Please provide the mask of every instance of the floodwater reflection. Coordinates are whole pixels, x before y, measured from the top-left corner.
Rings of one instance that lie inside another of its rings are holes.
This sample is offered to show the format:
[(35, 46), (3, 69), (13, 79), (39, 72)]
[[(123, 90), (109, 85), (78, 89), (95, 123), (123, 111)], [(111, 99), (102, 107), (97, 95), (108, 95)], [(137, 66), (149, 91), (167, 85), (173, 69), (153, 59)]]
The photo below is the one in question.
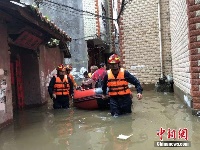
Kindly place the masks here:
[[(200, 117), (192, 116), (190, 111), (183, 102), (171, 93), (157, 93), (153, 91), (148, 91), (143, 93), (144, 99), (141, 101), (134, 99), (133, 106), (133, 114), (123, 116), (116, 118), (111, 117), (109, 111), (94, 111), (80, 110), (75, 108), (71, 108), (67, 110), (53, 110), (50, 104), (46, 106), (22, 111), (14, 112), (14, 123), (0, 131), (0, 150), (76, 150), (130, 150), (135, 149), (139, 150), (172, 149), (169, 147), (158, 148), (154, 147), (154, 141), (159, 141), (159, 136), (157, 136), (157, 132), (161, 127), (167, 131), (169, 128), (177, 131), (181, 128), (188, 128), (188, 139), (193, 146), (185, 149), (198, 150), (200, 143), (199, 126), (200, 128)], [(129, 139), (123, 140), (117, 138), (120, 134), (127, 135), (134, 134)], [(163, 140), (168, 140), (166, 132), (163, 136)], [(178, 150), (184, 148), (175, 148)]]

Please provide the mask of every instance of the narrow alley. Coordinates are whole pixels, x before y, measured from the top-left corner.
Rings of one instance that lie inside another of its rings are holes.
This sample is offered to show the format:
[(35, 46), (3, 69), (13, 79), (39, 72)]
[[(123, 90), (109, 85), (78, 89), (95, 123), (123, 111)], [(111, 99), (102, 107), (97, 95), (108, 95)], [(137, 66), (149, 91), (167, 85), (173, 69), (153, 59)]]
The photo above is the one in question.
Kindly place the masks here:
[[(161, 150), (167, 150), (173, 147), (177, 150), (199, 150), (200, 140), (199, 127), (200, 123), (200, 0), (10, 0), (0, 0), (0, 140), (0, 150)], [(130, 100), (133, 93), (133, 106)], [(102, 108), (111, 110), (101, 110)]]

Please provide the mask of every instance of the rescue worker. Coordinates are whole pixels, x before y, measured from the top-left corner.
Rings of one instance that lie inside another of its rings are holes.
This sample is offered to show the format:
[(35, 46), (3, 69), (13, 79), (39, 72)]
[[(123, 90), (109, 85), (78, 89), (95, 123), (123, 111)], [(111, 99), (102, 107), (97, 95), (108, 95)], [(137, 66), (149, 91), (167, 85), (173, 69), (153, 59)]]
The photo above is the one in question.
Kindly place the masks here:
[(103, 84), (102, 88), (103, 92), (102, 99), (106, 99), (107, 98), (106, 94), (107, 90), (107, 86), (109, 88), (108, 93), (108, 94), (110, 98), (110, 111), (112, 116), (116, 117), (120, 115), (128, 113), (132, 113), (131, 107), (132, 105), (132, 99), (130, 94), (131, 92), (130, 88), (128, 87), (128, 83), (134, 84), (137, 91), (137, 96), (138, 100), (141, 100), (142, 98), (142, 93), (143, 89), (141, 86), (139, 81), (132, 75), (127, 71), (120, 67), (120, 59), (118, 55), (114, 54), (110, 56), (108, 60), (110, 70), (108, 70), (103, 80)]
[(73, 96), (73, 85), (71, 80), (66, 74), (66, 69), (63, 64), (61, 64), (56, 68), (57, 72), (57, 75), (54, 75), (50, 82), (48, 87), (48, 91), (50, 96), (53, 101), (53, 108), (56, 109), (65, 108), (65, 109), (69, 108), (69, 98), (72, 94)]
[(66, 71), (68, 78), (69, 76), (71, 80), (75, 89), (77, 88), (77, 83), (76, 83), (74, 78), (72, 74), (69, 73), (72, 71), (72, 66), (68, 64), (67, 66), (66, 64)]

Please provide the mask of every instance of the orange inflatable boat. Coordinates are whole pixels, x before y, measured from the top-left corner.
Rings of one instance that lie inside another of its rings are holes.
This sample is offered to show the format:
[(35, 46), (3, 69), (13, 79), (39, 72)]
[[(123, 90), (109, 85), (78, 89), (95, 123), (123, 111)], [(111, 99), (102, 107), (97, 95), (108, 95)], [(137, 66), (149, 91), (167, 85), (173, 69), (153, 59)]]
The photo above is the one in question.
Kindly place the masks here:
[(95, 89), (79, 90), (81, 89), (74, 90), (74, 95), (73, 99), (74, 103), (74, 106), (78, 108), (91, 110), (98, 109), (109, 109), (109, 100), (104, 100), (100, 97), (102, 97), (101, 92), (101, 88), (93, 88)]

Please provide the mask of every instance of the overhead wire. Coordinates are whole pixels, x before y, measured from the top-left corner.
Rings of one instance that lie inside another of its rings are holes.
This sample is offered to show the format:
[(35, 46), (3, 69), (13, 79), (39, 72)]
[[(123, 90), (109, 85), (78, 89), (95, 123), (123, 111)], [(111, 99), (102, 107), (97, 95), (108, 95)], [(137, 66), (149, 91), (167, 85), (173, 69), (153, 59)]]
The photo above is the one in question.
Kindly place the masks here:
[[(80, 17), (84, 19), (95, 19), (100, 18), (110, 20), (114, 20), (118, 22), (124, 10), (125, 6), (128, 2), (125, 2), (125, 0), (122, 0), (121, 8), (119, 13), (117, 17), (117, 19), (113, 19), (113, 18), (97, 14), (87, 11), (76, 8), (66, 5), (49, 0), (45, 0), (45, 2), (49, 2), (48, 3), (44, 3), (44, 2), (40, 4), (44, 5), (49, 8), (53, 10), (57, 10), (55, 11), (60, 12), (67, 14), (69, 14), (76, 17)], [(85, 39), (89, 37), (93, 37), (97, 35), (95, 33), (94, 35), (88, 36), (86, 36), (81, 38), (73, 39), (72, 37), (72, 40), (77, 41), (77, 40), (81, 40)], [(70, 26), (67, 24), (68, 27), (72, 28), (77, 29), (76, 27)], [(61, 20), (57, 19), (59, 20), (56, 22), (60, 22), (61, 24), (63, 24), (63, 20), (62, 23)], [(112, 42), (108, 42), (110, 43), (106, 43), (109, 44), (113, 44)], [(55, 8), (51, 7), (54, 6)], [(59, 9), (54, 9), (57, 8)]]
[[(53, 5), (49, 4), (43, 3), (40, 5), (46, 6), (44, 7), (49, 8), (58, 12), (64, 13), (69, 15), (69, 14), (75, 17), (80, 17), (76, 15), (75, 16), (73, 12), (67, 13), (69, 12), (65, 12), (69, 10), (63, 9), (62, 8), (58, 10), (57, 7), (58, 6), (52, 7), (51, 6)], [(69, 25), (69, 20), (67, 20), (67, 22), (64, 20), (58, 20), (60, 19), (56, 20), (56, 22), (62, 24), (66, 22), (65, 26), (75, 29), (78, 29), (72, 25)], [(84, 16), (80, 16), (81, 18), (86, 19), (96, 19), (94, 18), (85, 18)]]
[[(44, 0), (46, 1), (42, 1), (44, 2), (40, 4), (43, 5), (44, 5), (49, 8), (53, 10), (67, 14), (69, 14), (76, 17), (80, 17), (84, 19), (97, 19), (95, 18), (100, 17), (104, 19), (114, 20), (118, 20), (119, 19), (121, 14), (124, 9), (124, 6), (128, 3), (125, 3), (125, 0), (122, 1), (121, 9), (119, 14), (117, 18), (118, 19), (114, 19), (110, 17), (105, 17), (107, 16), (100, 15), (87, 11), (86, 11), (76, 8), (66, 5), (52, 1), (48, 0)], [(87, 36), (82, 38), (74, 39), (71, 40), (77, 40), (84, 39), (88, 37), (93, 37), (96, 35), (90, 35), (92, 36)], [(74, 27), (72, 26), (67, 26), (70, 27)], [(58, 9), (54, 9), (56, 8), (60, 8)], [(66, 11), (68, 12), (70, 13), (66, 13)], [(53, 5), (55, 8), (52, 7)], [(60, 23), (62, 22), (60, 21), (59, 21)], [(74, 29), (76, 29), (75, 26)], [(45, 2), (47, 3), (44, 3)], [(66, 9), (67, 8), (69, 9)], [(70, 9), (72, 10), (69, 10)], [(77, 15), (74, 15), (75, 14)], [(77, 16), (78, 15), (80, 16)]]
[[(85, 14), (82, 14), (70, 11), (70, 10), (62, 8), (59, 7), (48, 3), (42, 3), (41, 5), (45, 6), (53, 10), (57, 10), (55, 11), (60, 12), (67, 14), (71, 13), (70, 14), (70, 15), (78, 17), (77, 16), (77, 15), (81, 15), (79, 16), (86, 19), (97, 19), (93, 16), (89, 17), (84, 15)], [(60, 9), (55, 9), (55, 8), (59, 8)], [(55, 7), (52, 7), (53, 6)], [(70, 13), (67, 13), (68, 12)]]
[[(56, 6), (49, 3), (43, 3), (40, 5), (42, 5), (53, 10), (55, 10), (62, 13), (68, 14), (70, 13), (65, 12), (67, 11), (71, 13), (69, 14), (72, 15), (76, 17), (78, 17), (78, 16), (73, 14), (78, 14), (73, 12), (72, 12), (66, 9), (60, 8), (58, 7), (60, 6)], [(96, 37), (94, 36), (98, 37), (97, 36), (96, 34), (88, 36), (86, 36), (81, 38), (71, 39), (76, 41), (77, 40), (85, 39), (89, 37)], [(65, 25), (68, 27), (78, 30), (77, 29), (76, 27), (73, 27), (73, 25), (69, 26), (67, 22)], [(59, 23), (63, 24), (63, 22), (66, 22), (64, 21), (58, 20), (57, 23), (59, 22)], [(85, 19), (85, 18), (85, 16), (81, 15), (83, 16), (79, 16), (81, 17)], [(87, 19), (97, 19), (95, 18), (86, 18)], [(78, 15), (80, 15), (79, 13)], [(52, 7), (53, 6), (55, 7)], [(57, 9), (58, 8), (60, 9)]]
[[(105, 19), (114, 20), (119, 21), (119, 19), (123, 12), (125, 8), (125, 4), (126, 5), (132, 1), (133, 0), (128, 0), (128, 2), (125, 1), (127, 0), (122, 0), (122, 2), (119, 14), (118, 15), (117, 19), (113, 19), (113, 18), (97, 14), (96, 14), (92, 12), (87, 11), (72, 7), (68, 5), (66, 5), (59, 3), (49, 0), (46, 0), (41, 3), (39, 4), (44, 4), (44, 2), (48, 2), (52, 4), (54, 4), (54, 6), (57, 5), (57, 9), (59, 7), (60, 9), (60, 5), (62, 7), (68, 8), (73, 10), (73, 13), (78, 14), (74, 12), (76, 11), (77, 12), (83, 13), (78, 15), (81, 15), (85, 17), (82, 18), (89, 19), (94, 19), (92, 18), (87, 18), (84, 16), (92, 16), (96, 17), (94, 18), (95, 20), (97, 16), (98, 17)], [(70, 10), (64, 9), (66, 11), (68, 11)], [(51, 8), (52, 10), (52, 7), (48, 7)], [(62, 9), (63, 11), (63, 8), (61, 8)], [(82, 14), (85, 13), (87, 14)]]
[(98, 17), (111, 20), (117, 20), (110, 17), (105, 16), (97, 14), (87, 11), (76, 8), (66, 5), (52, 1), (48, 0), (45, 0), (45, 2), (47, 2), (60, 6), (71, 9), (78, 12), (82, 12), (86, 13), (85, 16), (87, 14), (92, 15), (96, 17)]

